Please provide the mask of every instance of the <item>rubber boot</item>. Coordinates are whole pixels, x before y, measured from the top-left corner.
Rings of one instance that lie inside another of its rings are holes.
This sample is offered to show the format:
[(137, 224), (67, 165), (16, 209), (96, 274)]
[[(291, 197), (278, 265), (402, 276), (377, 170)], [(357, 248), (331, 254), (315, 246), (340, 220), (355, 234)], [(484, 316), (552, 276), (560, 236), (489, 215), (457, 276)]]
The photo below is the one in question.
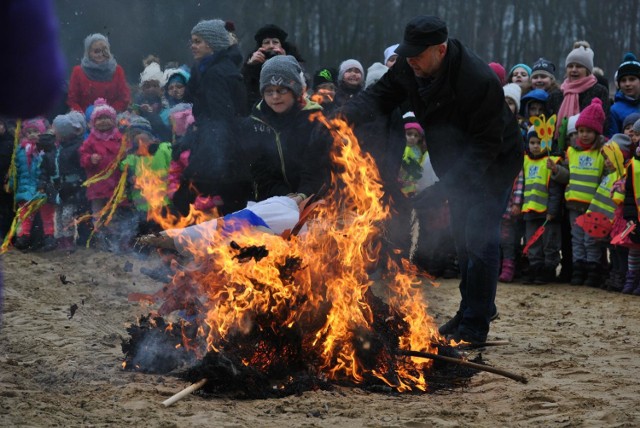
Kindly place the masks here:
[(584, 285), (591, 287), (600, 288), (602, 284), (603, 280), (603, 276), (601, 271), (601, 267), (599, 263), (588, 263), (587, 268), (587, 276)]
[(626, 275), (625, 282), (621, 292), (624, 294), (631, 294), (637, 288), (640, 281), (640, 272), (635, 270), (629, 270)]
[(514, 260), (510, 259), (503, 259), (502, 264), (501, 272), (499, 278), (499, 282), (509, 283), (513, 281), (515, 270), (515, 264)]
[(586, 269), (585, 262), (581, 261), (578, 261), (573, 264), (571, 277), (570, 284), (575, 286), (584, 285), (586, 278), (586, 273), (587, 275)]

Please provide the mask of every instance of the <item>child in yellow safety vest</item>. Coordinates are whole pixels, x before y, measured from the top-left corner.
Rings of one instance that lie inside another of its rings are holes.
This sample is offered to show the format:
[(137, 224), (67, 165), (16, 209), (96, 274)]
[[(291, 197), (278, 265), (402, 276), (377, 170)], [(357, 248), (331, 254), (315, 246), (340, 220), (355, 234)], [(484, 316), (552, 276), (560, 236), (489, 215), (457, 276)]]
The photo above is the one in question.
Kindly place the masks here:
[(571, 228), (573, 265), (571, 285), (587, 285), (596, 287), (601, 285), (602, 275), (600, 264), (602, 251), (600, 242), (588, 234), (576, 223), (576, 219), (587, 211), (594, 197), (605, 172), (605, 159), (601, 151), (604, 141), (602, 134), (605, 120), (605, 114), (600, 99), (594, 98), (591, 103), (580, 114), (576, 123), (576, 127), (578, 134), (575, 144), (567, 149), (565, 166), (557, 165), (551, 165), (553, 173), (552, 177), (559, 181), (568, 183), (565, 192), (565, 198), (570, 220)]
[[(528, 254), (529, 264), (529, 272), (522, 282), (527, 283), (543, 284), (554, 281), (556, 277), (556, 268), (560, 261), (561, 229), (559, 220), (563, 197), (563, 185), (552, 178), (552, 169), (549, 165), (554, 166), (561, 160), (558, 156), (550, 156), (552, 130), (547, 137), (540, 134), (532, 125), (527, 133), (528, 149), (525, 155), (523, 167), (524, 181), (524, 194), (522, 211), (527, 241), (530, 241), (538, 229), (544, 225), (544, 234), (529, 246)], [(555, 114), (550, 120), (555, 122)]]

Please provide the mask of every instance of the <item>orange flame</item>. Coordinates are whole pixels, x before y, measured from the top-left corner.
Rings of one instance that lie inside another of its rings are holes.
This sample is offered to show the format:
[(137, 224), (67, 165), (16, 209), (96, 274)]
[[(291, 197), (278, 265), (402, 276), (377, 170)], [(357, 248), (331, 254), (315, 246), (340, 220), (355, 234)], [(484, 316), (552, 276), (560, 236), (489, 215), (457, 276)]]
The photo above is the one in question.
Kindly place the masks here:
[[(210, 244), (204, 246), (184, 241), (186, 249), (193, 255), (193, 265), (174, 277), (174, 285), (188, 283), (205, 309), (199, 332), (203, 337), (200, 353), (224, 348), (224, 340), (235, 334), (248, 332), (255, 328), (260, 314), (271, 314), (278, 324), (259, 328), (296, 329), (304, 332), (303, 347), (307, 353), (317, 356), (319, 371), (332, 380), (349, 380), (358, 384), (368, 377), (376, 377), (398, 391), (426, 390), (427, 385), (422, 372), (432, 362), (402, 357), (378, 356), (374, 367), (360, 359), (358, 354), (370, 346), (368, 334), (374, 331), (374, 312), (367, 299), (372, 283), (366, 271), (379, 259), (379, 246), (374, 244), (382, 223), (389, 217), (389, 209), (383, 202), (383, 191), (380, 176), (372, 157), (362, 151), (350, 127), (341, 119), (328, 120), (319, 112), (311, 118), (325, 125), (334, 139), (331, 156), (336, 173), (332, 175), (332, 191), (327, 195), (325, 204), (318, 206), (316, 217), (307, 223), (308, 231), (304, 234), (286, 241), (279, 236), (248, 228), (226, 235), (213, 226), (203, 230)], [(399, 340), (399, 348), (437, 353), (437, 347), (431, 342), (440, 339), (421, 291), (421, 284), (411, 272), (390, 263), (392, 274), (386, 292), (391, 314), (385, 322), (391, 325), (407, 325), (406, 333)], [(200, 223), (207, 215), (191, 211), (189, 218), (176, 218), (163, 213), (161, 202), (164, 198), (160, 179), (147, 171), (136, 183), (150, 204), (149, 216), (166, 228), (181, 227), (186, 224)], [(243, 247), (265, 246), (269, 252), (264, 258), (238, 262), (235, 251), (229, 245), (232, 240)], [(266, 346), (256, 343), (254, 356), (244, 359), (244, 364), (265, 365), (274, 357)], [(293, 257), (301, 260), (302, 269), (295, 270), (291, 276), (282, 275), (282, 269)], [(185, 338), (184, 346), (192, 349), (199, 344)], [(388, 376), (391, 368), (397, 375)]]

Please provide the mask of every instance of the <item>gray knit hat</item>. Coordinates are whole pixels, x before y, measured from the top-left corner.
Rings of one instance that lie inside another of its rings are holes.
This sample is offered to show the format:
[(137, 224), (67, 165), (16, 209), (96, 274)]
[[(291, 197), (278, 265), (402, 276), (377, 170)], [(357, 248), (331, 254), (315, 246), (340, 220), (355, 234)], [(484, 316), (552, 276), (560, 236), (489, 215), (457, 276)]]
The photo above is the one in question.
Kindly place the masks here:
[(594, 58), (594, 51), (590, 48), (586, 42), (577, 42), (574, 44), (574, 48), (568, 55), (565, 62), (565, 67), (572, 63), (575, 63), (583, 66), (588, 69), (592, 74), (594, 66), (593, 62)]
[(231, 44), (231, 38), (229, 33), (225, 27), (225, 22), (219, 19), (215, 19), (213, 20), (205, 20), (201, 21), (192, 28), (191, 35), (199, 35), (213, 50), (215, 52), (228, 48)]
[(389, 69), (387, 66), (379, 62), (375, 62), (368, 68), (367, 75), (365, 82), (365, 89), (373, 85), (378, 82), (382, 77)]
[(71, 113), (56, 116), (53, 122), (53, 126), (57, 135), (64, 141), (74, 136), (79, 135), (85, 131), (86, 123), (82, 114), (78, 112), (72, 111)]
[(278, 55), (265, 61), (262, 67), (260, 75), (260, 92), (263, 93), (266, 87), (270, 85), (287, 87), (299, 98), (302, 94), (304, 85), (303, 72), (298, 62), (293, 56), (287, 55)]
[(99, 41), (103, 41), (106, 45), (109, 52), (109, 56), (111, 56), (110, 49), (110, 44), (107, 37), (102, 34), (98, 33), (94, 33), (87, 36), (84, 40), (84, 56), (88, 58), (89, 50), (94, 42)]
[(634, 123), (633, 127), (633, 131), (637, 133), (640, 133), (640, 119), (639, 119)]
[(612, 136), (610, 140), (611, 141), (612, 141), (618, 144), (618, 145), (622, 151), (630, 152), (633, 144), (629, 136), (628, 136), (624, 134), (618, 133), (613, 135)]

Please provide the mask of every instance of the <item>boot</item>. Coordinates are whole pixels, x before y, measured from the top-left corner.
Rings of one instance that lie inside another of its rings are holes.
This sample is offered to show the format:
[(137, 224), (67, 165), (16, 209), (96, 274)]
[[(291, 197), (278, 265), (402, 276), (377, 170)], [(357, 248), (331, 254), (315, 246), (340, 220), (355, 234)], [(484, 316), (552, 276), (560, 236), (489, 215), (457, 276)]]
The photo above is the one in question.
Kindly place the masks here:
[(30, 242), (30, 236), (26, 235), (22, 235), (17, 237), (14, 242), (14, 247), (19, 250), (26, 250), (29, 248)]
[(534, 265), (530, 265), (528, 270), (526, 274), (523, 276), (523, 281), (522, 279), (523, 284), (527, 284), (528, 285), (532, 284), (536, 284), (536, 279), (539, 275), (543, 265), (537, 264)]
[(626, 279), (626, 273), (621, 271), (619, 271), (617, 276), (610, 286), (607, 290), (610, 291), (617, 292), (621, 292), (624, 286)]
[(76, 250), (75, 239), (72, 237), (62, 237), (58, 239), (58, 243), (57, 248), (64, 251), (74, 252)]
[(45, 252), (47, 251), (51, 251), (57, 248), (57, 242), (55, 238), (51, 235), (46, 235), (43, 240), (43, 244), (40, 250), (41, 251)]
[(587, 275), (586, 269), (585, 262), (581, 261), (574, 262), (572, 269), (572, 273), (570, 283), (572, 285), (584, 285), (586, 278), (586, 273)]
[(640, 296), (640, 284), (638, 284), (634, 290), (633, 289), (632, 295), (639, 296)]
[(553, 283), (556, 282), (556, 268), (552, 266), (548, 265), (545, 265), (542, 270), (540, 276), (541, 284)]
[(547, 281), (546, 266), (542, 265), (538, 266), (537, 265), (537, 269), (533, 278), (533, 284), (538, 285), (544, 285), (548, 283), (550, 281)]
[(626, 279), (621, 292), (624, 294), (631, 294), (637, 288), (640, 281), (640, 271), (633, 270), (629, 270), (626, 275)]
[(513, 281), (515, 270), (515, 264), (514, 260), (508, 259), (503, 259), (502, 264), (501, 272), (499, 278), (499, 282), (509, 283)]
[(584, 285), (591, 287), (599, 288), (603, 281), (603, 276), (601, 271), (601, 267), (599, 263), (588, 263), (587, 268), (587, 276)]

